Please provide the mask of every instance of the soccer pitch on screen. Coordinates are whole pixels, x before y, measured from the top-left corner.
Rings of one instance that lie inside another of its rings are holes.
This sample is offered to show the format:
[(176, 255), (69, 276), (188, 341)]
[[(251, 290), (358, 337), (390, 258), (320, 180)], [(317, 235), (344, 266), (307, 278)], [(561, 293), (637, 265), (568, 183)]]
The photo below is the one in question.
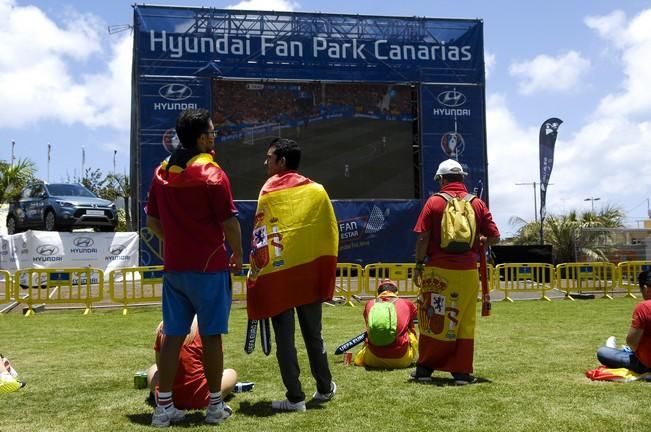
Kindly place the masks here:
[(332, 199), (417, 199), (415, 183), (417, 173), (414, 167), (414, 93), (412, 87), (406, 85), (334, 83), (257, 83), (240, 81), (214, 80), (213, 85), (213, 120), (220, 133), (216, 143), (217, 161), (228, 172), (236, 199), (257, 199), (260, 188), (266, 178), (263, 162), (269, 144), (273, 138), (287, 138), (296, 140), (302, 147), (301, 173), (324, 185)]

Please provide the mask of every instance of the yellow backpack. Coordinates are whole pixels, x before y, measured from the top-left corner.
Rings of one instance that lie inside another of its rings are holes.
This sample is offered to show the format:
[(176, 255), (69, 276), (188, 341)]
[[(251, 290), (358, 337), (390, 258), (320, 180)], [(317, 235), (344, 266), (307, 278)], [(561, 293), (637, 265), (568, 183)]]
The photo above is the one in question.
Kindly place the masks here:
[(471, 250), (475, 241), (476, 233), (476, 225), (475, 212), (470, 202), (477, 197), (471, 194), (467, 194), (462, 198), (452, 196), (444, 192), (434, 194), (444, 198), (446, 203), (443, 213), (441, 223), (441, 249), (447, 252), (454, 253), (463, 253)]

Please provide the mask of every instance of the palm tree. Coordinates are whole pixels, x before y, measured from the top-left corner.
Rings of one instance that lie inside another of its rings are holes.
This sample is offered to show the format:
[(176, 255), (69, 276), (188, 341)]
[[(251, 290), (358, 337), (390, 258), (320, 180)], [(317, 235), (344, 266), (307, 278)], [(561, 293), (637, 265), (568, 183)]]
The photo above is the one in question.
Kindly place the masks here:
[[(607, 261), (606, 252), (614, 241), (611, 232), (603, 230), (603, 228), (622, 228), (624, 216), (622, 209), (608, 206), (597, 213), (585, 212), (579, 215), (575, 209), (564, 215), (549, 215), (544, 221), (543, 231), (545, 243), (551, 245), (554, 263), (572, 262), (576, 260), (577, 252), (593, 261)], [(539, 244), (540, 222), (526, 222), (523, 218), (510, 218), (511, 225), (520, 226), (512, 243), (520, 245)]]
[(0, 162), (0, 204), (6, 203), (18, 198), (23, 188), (29, 184), (33, 180), (36, 169), (34, 163), (27, 159), (19, 159), (14, 165), (4, 162)]

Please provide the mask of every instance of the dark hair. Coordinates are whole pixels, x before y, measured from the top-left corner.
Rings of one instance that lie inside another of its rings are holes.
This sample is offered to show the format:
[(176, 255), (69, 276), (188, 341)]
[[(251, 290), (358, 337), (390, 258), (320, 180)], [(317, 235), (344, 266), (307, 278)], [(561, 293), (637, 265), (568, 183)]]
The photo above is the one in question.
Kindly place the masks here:
[(285, 158), (287, 170), (297, 170), (299, 166), (301, 157), (301, 149), (297, 142), (293, 140), (282, 138), (274, 138), (268, 147), (275, 147), (273, 152), (278, 160)]
[(189, 109), (182, 112), (177, 119), (176, 124), (176, 132), (182, 147), (190, 149), (196, 148), (199, 137), (203, 134), (209, 131), (209, 123), (211, 119), (209, 112), (205, 109)]
[(638, 275), (638, 279), (640, 290), (644, 289), (644, 285), (645, 285), (650, 288), (651, 288), (651, 271), (643, 271)]
[(440, 176), (444, 179), (449, 182), (463, 182), (464, 176), (461, 174), (447, 174)]
[(378, 287), (377, 292), (378, 295), (382, 294), (383, 292), (390, 291), (394, 293), (398, 293), (398, 289), (393, 281), (387, 280), (386, 279), (382, 281)]

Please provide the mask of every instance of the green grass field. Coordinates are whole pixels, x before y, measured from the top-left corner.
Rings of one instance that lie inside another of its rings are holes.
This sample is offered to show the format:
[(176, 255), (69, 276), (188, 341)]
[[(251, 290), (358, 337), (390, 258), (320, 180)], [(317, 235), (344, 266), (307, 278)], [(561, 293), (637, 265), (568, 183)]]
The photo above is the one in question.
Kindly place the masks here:
[[(231, 332), (225, 339), (225, 365), (237, 369), (241, 380), (255, 381), (254, 392), (237, 394), (229, 400), (235, 415), (218, 428), (235, 431), (281, 431), (300, 430), (367, 431), (401, 430), (418, 431), (643, 431), (647, 422), (649, 383), (626, 384), (591, 382), (582, 373), (596, 366), (595, 350), (610, 335), (616, 335), (621, 343), (630, 323), (630, 314), (635, 301), (630, 299), (602, 300), (589, 301), (519, 302), (513, 304), (495, 303), (491, 318), (478, 318), (475, 365), (475, 374), (484, 381), (473, 386), (457, 387), (449, 385), (448, 374), (439, 373), (433, 384), (412, 383), (406, 378), (411, 370), (373, 371), (343, 365), (341, 356), (328, 356), (339, 391), (335, 400), (323, 406), (308, 405), (307, 413), (274, 413), (269, 401), (285, 397), (274, 355), (265, 358), (259, 346), (250, 357), (243, 352), (245, 310), (236, 305), (231, 316)], [(160, 308), (133, 310), (125, 317), (118, 311), (97, 311), (85, 317), (79, 312), (47, 312), (26, 318), (18, 314), (0, 315), (0, 352), (9, 357), (27, 386), (19, 392), (1, 395), (0, 431), (103, 431), (150, 430), (151, 408), (144, 403), (148, 391), (133, 389), (133, 375), (138, 370), (146, 369), (153, 361), (153, 331), (160, 318)], [(324, 335), (329, 352), (362, 329), (361, 307), (324, 306)], [(297, 336), (305, 392), (311, 396), (314, 389), (302, 342)], [(194, 412), (176, 429), (209, 430), (202, 424), (203, 412)]]

